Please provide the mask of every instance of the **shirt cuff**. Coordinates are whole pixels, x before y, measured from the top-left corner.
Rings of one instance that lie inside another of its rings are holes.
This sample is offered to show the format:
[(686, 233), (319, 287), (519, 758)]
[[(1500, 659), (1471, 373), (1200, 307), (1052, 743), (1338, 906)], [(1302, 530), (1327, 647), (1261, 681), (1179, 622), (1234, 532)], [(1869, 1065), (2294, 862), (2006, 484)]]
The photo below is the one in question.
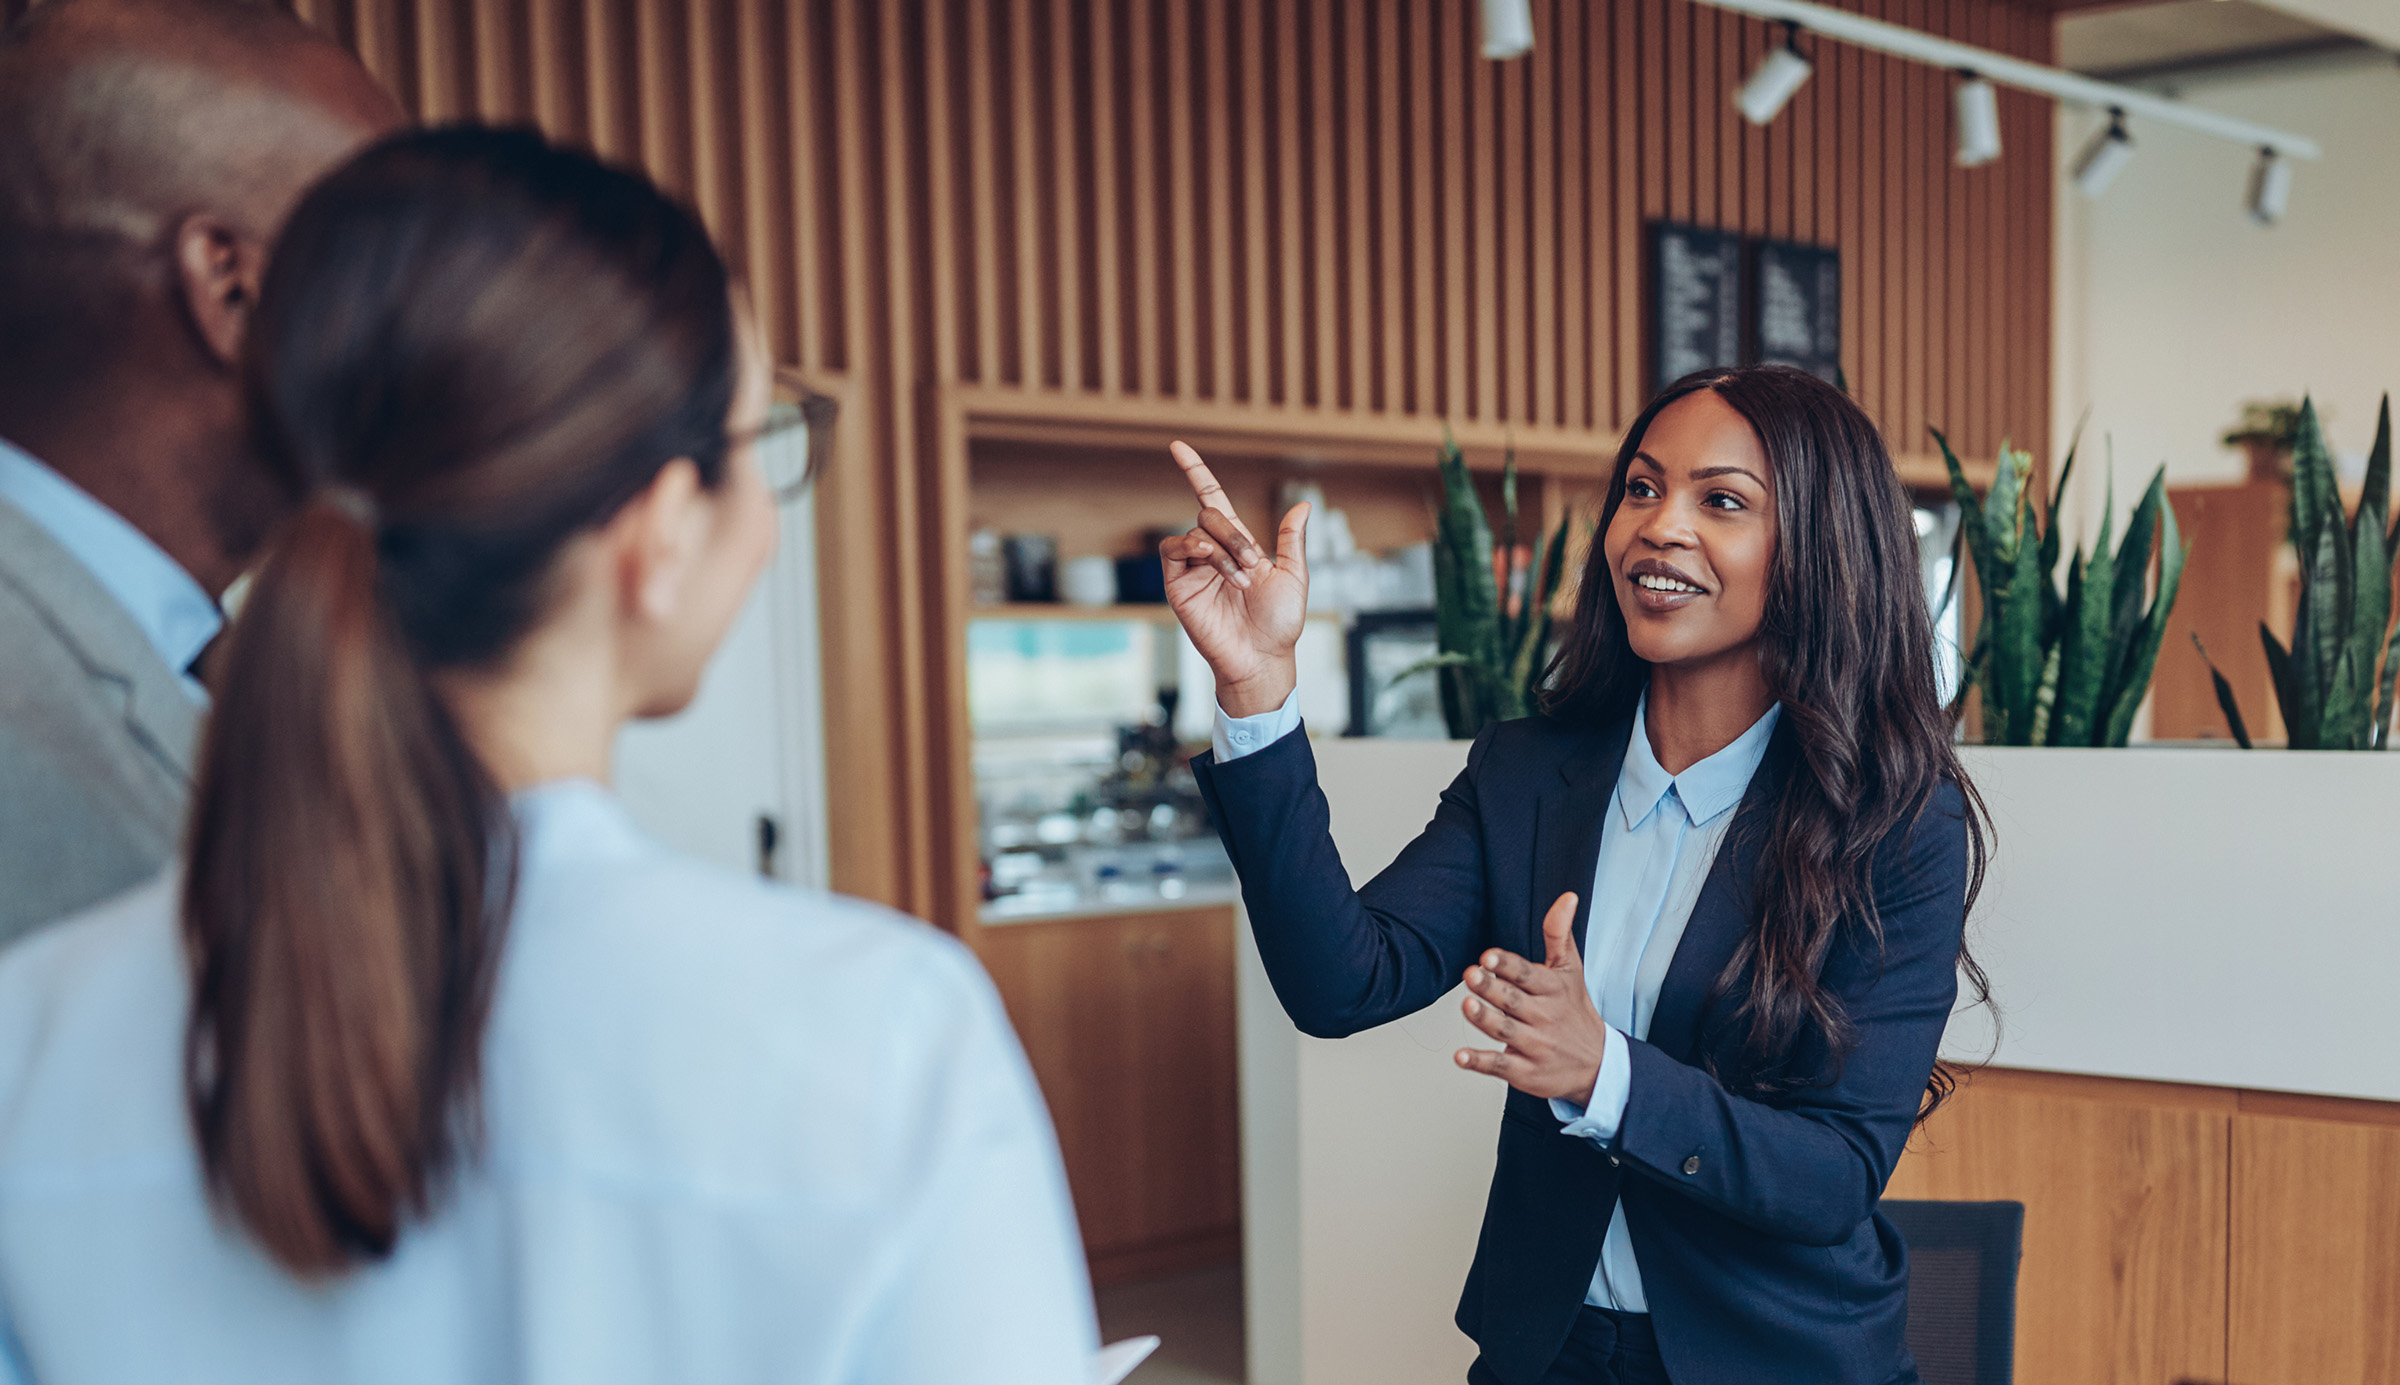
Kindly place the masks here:
[(1630, 1087), (1630, 1061), (1625, 1037), (1613, 1026), (1608, 1026), (1608, 1038), (1597, 1078), (1589, 1100), (1581, 1106), (1557, 1097), (1549, 1101), (1554, 1116), (1566, 1124), (1562, 1133), (1583, 1137), (1604, 1145), (1614, 1139), (1621, 1125)]
[(1216, 706), (1211, 738), (1216, 763), (1223, 764), (1264, 749), (1299, 727), (1302, 719), (1297, 707), (1298, 690), (1296, 686), (1280, 707), (1272, 711), (1239, 718), (1229, 716), (1220, 705)]

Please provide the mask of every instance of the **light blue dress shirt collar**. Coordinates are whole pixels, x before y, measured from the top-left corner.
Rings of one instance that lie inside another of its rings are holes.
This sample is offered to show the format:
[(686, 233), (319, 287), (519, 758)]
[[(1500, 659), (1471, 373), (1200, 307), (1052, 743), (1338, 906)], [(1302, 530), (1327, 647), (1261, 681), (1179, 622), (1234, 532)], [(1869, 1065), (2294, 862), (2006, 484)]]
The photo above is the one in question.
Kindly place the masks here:
[(1776, 703), (1748, 730), (1721, 749), (1674, 776), (1667, 773), (1657, 759), (1646, 732), (1647, 690), (1639, 701), (1614, 800), (1625, 830), (1637, 829), (1672, 792), (1694, 825), (1703, 825), (1738, 806), (1765, 755), (1782, 708)]
[(0, 438), (0, 499), (14, 506), (76, 558), (132, 618), (167, 666), (175, 671), (194, 700), (206, 703), (206, 692), (186, 670), (223, 627), (222, 610), (194, 578), (139, 529), (59, 473)]

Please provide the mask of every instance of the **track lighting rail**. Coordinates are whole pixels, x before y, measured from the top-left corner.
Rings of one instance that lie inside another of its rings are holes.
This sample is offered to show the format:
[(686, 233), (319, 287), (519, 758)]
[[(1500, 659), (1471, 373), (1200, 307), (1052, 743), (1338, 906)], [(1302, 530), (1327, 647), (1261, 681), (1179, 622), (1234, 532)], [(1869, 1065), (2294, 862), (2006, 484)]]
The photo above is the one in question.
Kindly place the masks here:
[(2097, 80), (1803, 0), (1693, 0), (1766, 20), (1795, 24), (1814, 35), (1886, 53), (2099, 110), (2115, 110), (2182, 127), (2284, 157), (2315, 160), (2322, 154), (2317, 143), (2307, 137), (2232, 117), (2133, 88)]

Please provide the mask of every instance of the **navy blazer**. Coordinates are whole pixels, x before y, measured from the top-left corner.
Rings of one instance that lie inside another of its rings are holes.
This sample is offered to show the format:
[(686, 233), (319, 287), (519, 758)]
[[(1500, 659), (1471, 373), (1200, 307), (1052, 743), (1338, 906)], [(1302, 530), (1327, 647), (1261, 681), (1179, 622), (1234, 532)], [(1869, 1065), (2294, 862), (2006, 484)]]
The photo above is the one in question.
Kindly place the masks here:
[[(1747, 1075), (1736, 1011), (1748, 980), (1717, 986), (1751, 920), (1751, 885), (1779, 787), (1796, 750), (1786, 717), (1742, 802), (1663, 980), (1647, 1040), (1629, 1040), (1630, 1097), (1611, 1147), (1565, 1134), (1546, 1101), (1508, 1090), (1484, 1224), (1455, 1319), (1506, 1385), (1533, 1385), (1556, 1359), (1589, 1288), (1615, 1204), (1622, 1201), (1662, 1357), (1677, 1385), (1768, 1381), (1878, 1385), (1917, 1378), (1903, 1338), (1907, 1273), (1903, 1241), (1875, 1208), (1911, 1129), (1955, 996), (1968, 860), (1962, 797), (1954, 785), (1875, 852), (1872, 881), (1885, 935), (1880, 953), (1862, 928), (1845, 928), (1820, 973), (1855, 1025), (1856, 1048), (1837, 1065), (1820, 1036), (1803, 1044), (1784, 1072), (1810, 1075), (1809, 1084), (1767, 1101), (1733, 1094), (1711, 1074)], [(1631, 732), (1631, 717), (1605, 728), (1575, 728), (1537, 717), (1494, 725), (1479, 736), (1428, 826), (1382, 873), (1354, 892), (1328, 832), (1328, 812), (1305, 734), (1221, 765), (1204, 755), (1193, 766), (1240, 880), (1261, 955), (1280, 1001), (1304, 1033), (1338, 1038), (1408, 1015), (1443, 997), (1487, 946), (1541, 959), (1545, 906), (1565, 891), (1579, 895), (1575, 936), (1584, 939), (1603, 823)]]

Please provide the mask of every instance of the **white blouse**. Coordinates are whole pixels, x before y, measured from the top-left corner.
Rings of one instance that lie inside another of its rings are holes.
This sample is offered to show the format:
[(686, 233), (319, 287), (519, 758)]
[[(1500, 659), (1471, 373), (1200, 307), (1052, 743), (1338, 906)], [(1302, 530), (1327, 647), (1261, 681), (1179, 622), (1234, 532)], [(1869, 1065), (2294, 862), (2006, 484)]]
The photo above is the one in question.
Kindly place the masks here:
[(389, 1258), (318, 1286), (294, 1281), (206, 1201), (179, 1080), (188, 986), (170, 880), (31, 936), (0, 958), (0, 1383), (49, 1385), (514, 1382), (752, 1381), (1063, 1385), (1088, 1379), (1096, 1335), (1086, 1271), (1052, 1128), (995, 992), (966, 949), (926, 926), (858, 902), (778, 886), (684, 858), (643, 837), (599, 785), (569, 780), (519, 796), (526, 853), (486, 1044), (483, 1147)]

